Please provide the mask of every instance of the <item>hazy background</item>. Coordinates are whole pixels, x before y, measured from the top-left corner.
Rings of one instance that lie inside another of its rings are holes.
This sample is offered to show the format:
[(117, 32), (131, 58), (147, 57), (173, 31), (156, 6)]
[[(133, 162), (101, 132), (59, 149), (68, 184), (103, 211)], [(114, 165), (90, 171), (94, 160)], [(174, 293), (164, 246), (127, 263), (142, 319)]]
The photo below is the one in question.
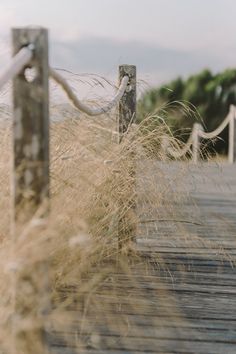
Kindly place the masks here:
[(9, 41), (9, 32), (11, 27), (34, 25), (41, 25), (50, 29), (51, 52), (51, 66), (61, 67), (77, 72), (94, 72), (110, 77), (115, 77), (118, 65), (124, 63), (136, 64), (139, 72), (139, 77), (145, 80), (151, 85), (160, 83), (180, 75), (185, 75), (196, 72), (202, 68), (209, 67), (215, 72), (236, 65), (236, 0), (59, 0), (0, 0), (0, 66), (5, 63), (10, 52)]

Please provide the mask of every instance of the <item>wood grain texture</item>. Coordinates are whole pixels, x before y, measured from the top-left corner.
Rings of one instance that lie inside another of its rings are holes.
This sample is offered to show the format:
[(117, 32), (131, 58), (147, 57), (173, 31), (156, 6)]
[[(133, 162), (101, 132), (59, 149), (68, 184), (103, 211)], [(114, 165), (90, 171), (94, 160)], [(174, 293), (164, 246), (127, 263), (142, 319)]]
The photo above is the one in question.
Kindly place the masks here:
[[(48, 34), (46, 29), (38, 28), (18, 28), (12, 30), (13, 50), (13, 56), (24, 46), (32, 45), (34, 49), (33, 59), (21, 73), (14, 78), (13, 85), (13, 107), (14, 111), (13, 130), (14, 160), (13, 182), (14, 186), (14, 235), (15, 239), (20, 237), (22, 231), (40, 208), (37, 218), (44, 217), (48, 210), (49, 198), (49, 105), (48, 82)], [(32, 269), (26, 264), (18, 267), (14, 275), (15, 286), (16, 290), (14, 296), (15, 316), (13, 320), (14, 348), (14, 353), (35, 354), (48, 353), (46, 334), (44, 326), (49, 308), (49, 291), (48, 268), (45, 262), (38, 261), (36, 266)], [(24, 327), (23, 322), (37, 323), (37, 326), (30, 328)], [(34, 68), (31, 78), (26, 77), (25, 69)], [(37, 235), (36, 225), (33, 232)]]
[[(14, 190), (15, 218), (17, 222), (25, 223), (31, 218), (42, 203), (48, 204), (49, 190), (49, 91), (48, 87), (49, 83), (48, 52), (48, 37), (46, 29), (38, 28), (27, 29), (23, 28), (21, 29), (13, 29), (12, 33), (13, 43), (13, 55), (17, 53), (22, 47), (30, 44), (34, 46), (34, 57), (27, 67), (18, 75), (13, 79), (13, 103), (14, 117), (13, 128), (14, 150)], [(32, 77), (32, 81), (27, 79), (25, 75), (25, 69), (34, 68), (35, 77)]]
[(129, 78), (129, 82), (126, 91), (121, 99), (119, 103), (119, 116), (118, 120), (119, 136), (119, 140), (121, 140), (123, 135), (127, 130), (130, 124), (131, 124), (136, 121), (136, 67), (132, 65), (121, 65), (119, 68), (119, 77), (120, 83), (124, 76), (128, 76)]

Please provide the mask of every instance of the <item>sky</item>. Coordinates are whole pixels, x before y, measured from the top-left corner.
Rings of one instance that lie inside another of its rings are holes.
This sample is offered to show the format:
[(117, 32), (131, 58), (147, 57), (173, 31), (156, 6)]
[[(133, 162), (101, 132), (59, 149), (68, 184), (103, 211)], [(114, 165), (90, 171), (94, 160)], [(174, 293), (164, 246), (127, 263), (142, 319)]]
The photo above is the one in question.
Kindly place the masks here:
[(144, 79), (152, 85), (161, 83), (180, 75), (188, 75), (207, 67), (216, 72), (236, 65), (236, 0), (46, 0), (0, 0), (0, 64), (3, 64), (9, 50), (9, 35), (11, 27), (34, 25), (40, 25), (48, 28), (50, 32), (51, 65), (78, 72), (93, 72), (103, 75), (116, 75), (118, 65), (124, 63), (136, 64), (140, 79)]

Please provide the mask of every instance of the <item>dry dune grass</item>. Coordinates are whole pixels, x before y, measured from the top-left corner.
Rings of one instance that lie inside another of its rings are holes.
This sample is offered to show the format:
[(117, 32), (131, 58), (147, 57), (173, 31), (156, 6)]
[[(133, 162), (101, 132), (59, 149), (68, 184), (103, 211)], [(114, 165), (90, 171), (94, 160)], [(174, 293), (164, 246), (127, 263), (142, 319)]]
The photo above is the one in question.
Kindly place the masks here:
[[(0, 183), (1, 187), (0, 232), (1, 241), (0, 258), (0, 353), (10, 353), (13, 347), (17, 347), (17, 354), (40, 353), (44, 351), (41, 345), (42, 328), (53, 329), (56, 322), (57, 330), (62, 332), (72, 325), (80, 327), (80, 334), (77, 338), (65, 337), (64, 341), (75, 341), (75, 347), (79, 351), (88, 335), (91, 346), (97, 346), (99, 341), (92, 318), (96, 317), (96, 321), (104, 326), (107, 322), (111, 334), (114, 325), (120, 327), (120, 334), (127, 332), (127, 323), (122, 315), (114, 321), (111, 317), (112, 310), (122, 296), (123, 291), (116, 280), (116, 275), (123, 274), (138, 293), (144, 311), (150, 311), (149, 305), (145, 292), (136, 281), (132, 269), (133, 263), (143, 263), (135, 249), (132, 239), (138, 220), (135, 211), (136, 192), (135, 166), (139, 165), (139, 170), (146, 169), (148, 165), (140, 163), (154, 158), (165, 159), (157, 148), (166, 133), (166, 127), (153, 127), (152, 117), (148, 117), (139, 127), (135, 126), (124, 137), (119, 146), (116, 141), (116, 134), (109, 132), (116, 129), (116, 121), (103, 117), (100, 122), (83, 117), (78, 120), (72, 119), (51, 124), (51, 213), (45, 223), (37, 219), (37, 215), (14, 240), (11, 234), (11, 210), (10, 187), (11, 155), (11, 127), (6, 124), (1, 127)], [(151, 177), (145, 182), (153, 187), (140, 193), (142, 200), (142, 213), (149, 213), (151, 209), (161, 208), (170, 188), (168, 182), (160, 188), (156, 184), (156, 178)], [(174, 302), (172, 295), (162, 293), (159, 300), (163, 303), (172, 303), (171, 311), (173, 312)], [(125, 304), (126, 308), (133, 308), (132, 297)], [(133, 325), (132, 330), (138, 335), (139, 328)], [(77, 312), (67, 310), (75, 308)], [(179, 315), (175, 308), (175, 316)]]
[[(11, 144), (11, 126), (6, 123), (1, 126), (1, 145), (0, 168), (1, 189), (0, 230), (1, 241), (0, 274), (0, 290), (1, 294), (0, 307), (1, 316), (0, 325), (0, 337), (1, 349), (4, 354), (12, 352), (12, 347), (17, 347), (18, 354), (39, 353), (45, 350), (40, 347), (42, 331), (45, 320), (48, 328), (52, 318), (64, 328), (68, 318), (68, 310), (75, 302), (83, 313), (83, 326), (86, 326), (86, 313), (91, 305), (100, 314), (108, 311), (115, 305), (103, 300), (103, 310), (93, 295), (110, 275), (116, 272), (122, 272), (131, 278), (130, 259), (137, 260), (138, 256), (133, 246), (132, 238), (138, 221), (135, 212), (136, 189), (134, 167), (137, 162), (150, 157), (160, 137), (161, 128), (144, 133), (146, 126), (141, 129), (134, 126), (124, 137), (121, 144), (117, 145), (116, 124), (113, 120), (103, 117), (100, 122), (83, 117), (78, 120), (72, 118), (69, 120), (51, 124), (51, 213), (46, 221), (39, 220), (36, 215), (20, 234), (13, 237), (11, 230), (12, 213), (10, 191), (12, 149)], [(153, 192), (145, 197), (158, 203), (162, 198), (154, 198)], [(114, 300), (116, 291), (114, 286), (112, 291)], [(74, 288), (79, 290), (67, 292)], [(127, 253), (133, 257), (127, 258)]]

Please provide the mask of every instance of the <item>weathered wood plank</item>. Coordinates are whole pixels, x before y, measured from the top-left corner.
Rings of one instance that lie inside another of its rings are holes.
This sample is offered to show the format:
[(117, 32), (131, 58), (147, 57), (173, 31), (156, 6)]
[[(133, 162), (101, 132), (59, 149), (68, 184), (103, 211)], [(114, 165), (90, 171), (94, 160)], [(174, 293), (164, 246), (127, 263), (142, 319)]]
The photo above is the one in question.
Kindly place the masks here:
[[(197, 354), (195, 353), (203, 354), (222, 354), (224, 351), (228, 354), (235, 354), (235, 346), (236, 342), (231, 343), (223, 342), (206, 342), (186, 340), (172, 340), (171, 338), (165, 339), (153, 339), (133, 338), (127, 338), (125, 337), (121, 338), (117, 337), (102, 336), (100, 339), (100, 343), (92, 343), (89, 337), (87, 341), (91, 349), (96, 350), (100, 350), (100, 354), (104, 349), (108, 350), (113, 353), (118, 350), (125, 352), (133, 352), (133, 351), (141, 353), (186, 353), (191, 354), (189, 353)], [(63, 340), (61, 343), (57, 343), (57, 346), (63, 346)], [(83, 349), (82, 342), (80, 352), (81, 353)], [(73, 348), (73, 345), (70, 347)]]
[[(197, 319), (189, 321), (185, 318), (181, 318), (173, 316), (171, 317), (163, 316), (159, 316), (150, 321), (150, 316), (144, 315), (131, 314), (127, 314), (121, 317), (119, 314), (106, 314), (106, 316), (94, 318), (94, 316), (89, 315), (85, 318), (81, 318), (80, 314), (76, 311), (72, 313), (71, 312), (67, 322), (64, 318), (62, 325), (58, 327), (58, 318), (52, 319), (52, 325), (54, 330), (58, 331), (66, 325), (69, 332), (72, 327), (76, 326), (77, 330), (84, 326), (88, 328), (94, 328), (98, 326), (97, 328), (104, 327), (106, 322), (110, 324), (113, 329), (119, 327), (120, 323), (126, 323), (126, 327), (137, 327), (145, 329), (155, 325), (158, 329), (159, 327), (169, 329), (177, 328), (182, 329), (188, 329), (211, 330), (215, 330), (224, 332), (230, 330), (235, 330), (235, 320), (227, 320), (227, 321), (219, 319)], [(81, 332), (83, 333), (83, 329)]]

